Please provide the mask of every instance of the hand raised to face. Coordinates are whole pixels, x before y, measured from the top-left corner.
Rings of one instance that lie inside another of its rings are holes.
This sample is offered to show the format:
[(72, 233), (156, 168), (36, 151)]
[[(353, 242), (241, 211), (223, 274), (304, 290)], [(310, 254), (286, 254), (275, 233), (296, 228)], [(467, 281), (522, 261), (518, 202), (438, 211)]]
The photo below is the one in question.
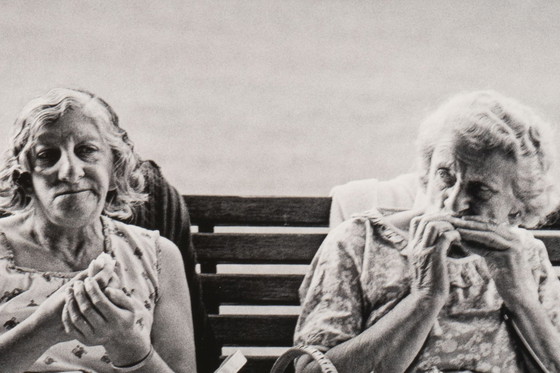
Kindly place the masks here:
[(449, 281), (446, 260), (447, 254), (452, 244), (459, 241), (460, 237), (458, 233), (449, 221), (449, 216), (442, 214), (427, 214), (412, 219), (410, 226), (410, 240), (407, 250), (413, 268), (412, 279), (412, 292), (420, 294), (427, 297), (433, 297), (443, 301), (446, 299), (449, 293)]
[(535, 245), (539, 245), (539, 241), (528, 235), (522, 230), (505, 223), (500, 224), (478, 217), (464, 217), (462, 218), (451, 218), (450, 222), (460, 234), (462, 246), (467, 250), (484, 258), (486, 262), (491, 275), (496, 284), (498, 290), (505, 302), (512, 306), (529, 299), (533, 300), (538, 296), (537, 292), (538, 288), (535, 280), (532, 274), (531, 267), (528, 261), (527, 252)]

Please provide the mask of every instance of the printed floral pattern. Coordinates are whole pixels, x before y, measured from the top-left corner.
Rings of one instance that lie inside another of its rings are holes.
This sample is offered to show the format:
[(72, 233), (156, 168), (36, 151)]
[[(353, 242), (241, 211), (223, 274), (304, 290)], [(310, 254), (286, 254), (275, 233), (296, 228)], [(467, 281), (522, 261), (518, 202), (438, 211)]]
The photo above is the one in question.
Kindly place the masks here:
[[(102, 217), (105, 246), (104, 250), (117, 260), (116, 271), (120, 278), (122, 289), (128, 296), (135, 297), (144, 305), (142, 314), (136, 321), (136, 326), (149, 335), (152, 326), (154, 308), (159, 298), (159, 285), (158, 274), (160, 250), (158, 246), (159, 233), (132, 226), (123, 224), (106, 217)], [(0, 305), (0, 335), (12, 328), (32, 314), (45, 299), (74, 277), (77, 273), (42, 272), (27, 268), (18, 267), (14, 261), (14, 254), (4, 234), (0, 231)], [(84, 346), (75, 340), (58, 344), (46, 351), (31, 368), (32, 371), (76, 371), (106, 373), (113, 372), (106, 352), (102, 346)]]
[[(339, 226), (326, 238), (314, 259), (300, 289), (302, 312), (296, 327), (295, 344), (313, 345), (325, 351), (357, 335), (374, 324), (409, 294), (410, 282), (408, 258), (404, 249), (408, 242), (387, 224), (378, 211), (371, 211)], [(502, 309), (503, 303), (482, 257), (473, 255), (463, 258), (449, 258), (450, 296), (410, 372), (464, 371), (513, 373), (524, 371), (517, 345), (503, 320)], [(549, 261), (545, 246), (541, 244), (528, 254), (535, 278), (539, 284), (540, 299), (554, 324), (560, 328), (560, 284)], [(532, 238), (529, 232), (524, 231), (528, 238)]]

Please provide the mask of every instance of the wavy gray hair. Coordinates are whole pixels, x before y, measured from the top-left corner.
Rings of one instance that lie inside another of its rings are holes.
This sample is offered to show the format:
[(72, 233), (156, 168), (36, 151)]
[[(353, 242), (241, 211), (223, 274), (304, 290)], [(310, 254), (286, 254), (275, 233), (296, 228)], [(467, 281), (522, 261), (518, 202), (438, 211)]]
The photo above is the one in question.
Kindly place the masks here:
[(29, 162), (29, 154), (35, 142), (35, 136), (40, 128), (55, 123), (61, 116), (70, 111), (75, 110), (92, 119), (99, 128), (101, 134), (111, 149), (113, 156), (113, 178), (117, 187), (108, 193), (104, 208), (103, 213), (109, 216), (124, 218), (130, 217), (132, 213), (132, 206), (139, 204), (146, 200), (147, 196), (143, 193), (144, 179), (139, 167), (140, 159), (134, 151), (133, 143), (129, 139), (126, 131), (119, 126), (118, 116), (107, 102), (88, 91), (64, 88), (54, 88), (44, 95), (29, 102), (23, 109), (14, 124), (14, 133), (4, 157), (0, 173), (0, 207), (7, 211), (12, 212), (27, 210), (32, 208), (32, 199), (29, 193), (31, 168)]
[(542, 119), (531, 109), (515, 100), (493, 91), (479, 91), (456, 95), (442, 105), (424, 120), (420, 127), (417, 143), (419, 154), (419, 169), (422, 183), (426, 186), (433, 152), (440, 139), (450, 136), (466, 144), (474, 151), (490, 152), (497, 151), (516, 162), (518, 172), (513, 187), (515, 195), (524, 205), (524, 210), (521, 218), (523, 226), (532, 227), (544, 222), (546, 217), (558, 207), (558, 197), (552, 170), (556, 157), (551, 125)]

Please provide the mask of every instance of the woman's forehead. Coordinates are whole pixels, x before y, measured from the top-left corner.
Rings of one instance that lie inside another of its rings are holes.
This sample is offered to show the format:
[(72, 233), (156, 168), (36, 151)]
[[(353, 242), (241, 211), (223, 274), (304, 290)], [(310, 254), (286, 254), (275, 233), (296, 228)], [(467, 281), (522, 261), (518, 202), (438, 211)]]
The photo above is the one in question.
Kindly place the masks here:
[(35, 140), (40, 142), (49, 141), (59, 141), (71, 137), (85, 138), (102, 139), (101, 130), (98, 121), (88, 116), (77, 110), (72, 110), (61, 116), (58, 120), (44, 124), (38, 129), (34, 136)]
[(451, 164), (460, 163), (481, 168), (487, 168), (487, 166), (495, 166), (496, 164), (511, 165), (515, 165), (515, 162), (497, 149), (477, 149), (464, 142), (453, 140), (442, 139), (436, 146), (433, 153), (432, 160), (432, 164)]

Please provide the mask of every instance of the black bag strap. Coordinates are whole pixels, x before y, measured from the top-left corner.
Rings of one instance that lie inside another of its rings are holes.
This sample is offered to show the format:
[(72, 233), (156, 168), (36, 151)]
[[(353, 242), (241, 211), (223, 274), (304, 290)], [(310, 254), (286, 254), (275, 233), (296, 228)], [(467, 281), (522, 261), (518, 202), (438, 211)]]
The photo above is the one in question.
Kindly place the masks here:
[(518, 342), (521, 344), (526, 363), (528, 364), (531, 369), (531, 372), (544, 373), (551, 373), (542, 362), (536, 354), (531, 347), (528, 342), (522, 334), (520, 330), (511, 317), (509, 316), (507, 308), (504, 306), (502, 310), (503, 317), (507, 324), (513, 332), (513, 333), (517, 338)]

